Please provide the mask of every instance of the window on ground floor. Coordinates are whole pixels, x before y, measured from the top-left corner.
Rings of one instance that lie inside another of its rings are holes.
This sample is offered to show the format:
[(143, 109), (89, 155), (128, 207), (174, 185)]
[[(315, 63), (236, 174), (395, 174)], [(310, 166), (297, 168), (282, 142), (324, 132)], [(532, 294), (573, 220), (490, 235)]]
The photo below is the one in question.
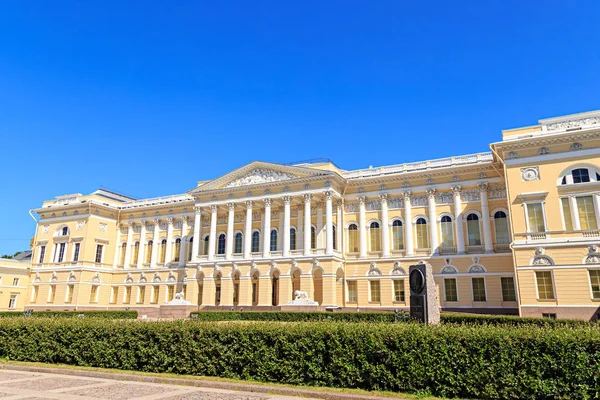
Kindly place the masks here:
[(405, 302), (405, 291), (404, 280), (394, 280), (393, 282), (394, 296), (394, 301), (399, 302)]
[(555, 299), (555, 296), (553, 287), (552, 272), (550, 271), (536, 271), (535, 273), (537, 285), (538, 295), (538, 299), (543, 300), (551, 300)]
[(456, 278), (447, 278), (445, 279), (444, 280), (444, 285), (445, 301), (448, 302), (454, 302), (458, 301), (457, 288)]
[(481, 277), (477, 277), (479, 278), (472, 278), (473, 300), (474, 301), (481, 302), (485, 302), (486, 300), (485, 279)]
[(379, 302), (381, 301), (380, 292), (380, 281), (378, 280), (371, 280), (370, 283), (370, 301), (373, 302)]
[(502, 297), (503, 301), (516, 301), (516, 294), (514, 282), (514, 278), (512, 277), (501, 277), (501, 283)]
[(600, 299), (600, 270), (589, 270), (590, 282), (591, 283), (592, 297), (594, 299)]
[(357, 281), (347, 281), (348, 291), (348, 302), (352, 302), (353, 303), (357, 302)]

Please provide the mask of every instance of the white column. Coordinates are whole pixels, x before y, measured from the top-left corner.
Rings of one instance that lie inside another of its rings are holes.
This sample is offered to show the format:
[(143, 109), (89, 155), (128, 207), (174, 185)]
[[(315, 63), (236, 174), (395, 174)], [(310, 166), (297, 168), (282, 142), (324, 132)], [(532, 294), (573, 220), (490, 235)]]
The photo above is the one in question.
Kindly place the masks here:
[(230, 260), (233, 252), (234, 238), (234, 223), (235, 203), (228, 203), (228, 222), (227, 226), (226, 249), (226, 259)]
[(432, 254), (439, 254), (439, 242), (438, 235), (437, 216), (436, 212), (435, 189), (430, 189), (425, 193), (427, 193), (429, 213), (429, 221), (431, 249)]
[(126, 252), (124, 262), (124, 268), (129, 268), (131, 263), (131, 252), (133, 244), (133, 222), (129, 221), (127, 225), (128, 226), (127, 237), (127, 241)]
[(156, 267), (158, 248), (159, 248), (159, 234), (160, 220), (158, 219), (154, 219), (154, 224), (153, 239), (153, 244), (151, 256), (151, 261), (150, 265), (151, 269)]
[(332, 201), (333, 193), (330, 191), (326, 191), (325, 194), (326, 203), (325, 201), (326, 217), (326, 229), (325, 227), (326, 240), (325, 253), (329, 255), (333, 253), (333, 216)]
[(211, 216), (209, 236), (208, 261), (212, 261), (214, 259), (215, 251), (216, 233), (217, 215), (218, 205), (211, 205)]
[(337, 239), (336, 237), (337, 250), (341, 253), (343, 253), (343, 233), (344, 229), (343, 224), (342, 201), (338, 199), (337, 206), (337, 217), (336, 224), (337, 228), (336, 231)]
[(388, 197), (387, 194), (380, 194), (381, 208), (381, 217), (382, 249), (382, 257), (390, 257), (390, 235), (389, 237), (390, 229), (389, 224), (388, 205), (387, 201)]
[(296, 243), (296, 249), (299, 250), (299, 249), (303, 249), (304, 236), (303, 211), (301, 207), (302, 206), (298, 206), (297, 215), (297, 222)]
[(359, 240), (360, 246), (359, 250), (360, 252), (359, 254), (360, 258), (367, 258), (367, 241), (366, 218), (366, 200), (365, 196), (358, 197), (359, 203), (359, 212), (360, 210), (359, 219)]
[(414, 256), (414, 251), (413, 228), (412, 214), (411, 195), (411, 191), (403, 192), (404, 202), (404, 216), (406, 251), (406, 256)]
[(246, 217), (245, 222), (244, 245), (244, 258), (249, 259), (251, 255), (252, 237), (252, 205), (253, 205), (252, 201), (246, 201)]
[(488, 183), (480, 183), (478, 186), (480, 190), (480, 197), (482, 212), (484, 244), (485, 253), (493, 253), (492, 233), (491, 228), (490, 217), (490, 213), (488, 201), (488, 193), (487, 191), (488, 187)]
[(284, 211), (281, 207), (278, 213), (279, 223), (278, 229), (279, 235), (278, 233), (277, 247), (277, 251), (283, 251), (283, 241), (282, 236), (283, 238), (284, 224)]
[(284, 204), (283, 217), (283, 232), (279, 233), (283, 236), (283, 251), (282, 255), (285, 257), (288, 257), (290, 253), (290, 231), (291, 221), (290, 223), (291, 216), (291, 212), (290, 208), (291, 198), (290, 196), (284, 196), (283, 199)]
[(139, 269), (143, 268), (143, 264), (145, 260), (145, 251), (146, 227), (147, 221), (142, 221), (141, 225), (140, 234), (140, 241), (138, 257), (137, 268)]
[(264, 199), (265, 206), (264, 210), (264, 214), (265, 218), (264, 221), (263, 244), (263, 257), (267, 259), (270, 255), (270, 242), (271, 220), (271, 199)]
[(304, 194), (304, 238), (304, 255), (307, 256), (311, 254), (311, 204), (312, 194)]
[(457, 239), (456, 237), (457, 249), (457, 254), (464, 254), (465, 252), (464, 231), (462, 211), (461, 192), (461, 186), (456, 186), (452, 188), (454, 198), (454, 202), (455, 220)]
[(186, 251), (185, 251), (187, 239), (187, 232), (188, 226), (187, 221), (187, 217), (181, 217), (182, 225), (181, 242), (180, 246), (179, 263), (179, 267), (183, 267), (185, 263), (185, 261)]
[[(120, 247), (120, 243), (119, 245), (120, 240), (121, 228), (119, 224), (117, 224), (116, 229), (116, 237), (114, 249), (113, 266), (113, 268), (116, 268), (118, 263), (119, 257)], [(38, 255), (37, 252), (37, 246), (36, 249), (36, 256)]]
[(577, 205), (576, 198), (575, 196), (569, 196), (568, 198), (571, 215), (573, 230), (581, 230), (581, 226), (580, 222), (578, 209)]
[(193, 233), (192, 252), (192, 261), (196, 260), (199, 253), (199, 248), (201, 241), (200, 233), (201, 227), (201, 208), (196, 206), (194, 209), (195, 213), (194, 220), (194, 229)]
[(316, 228), (316, 248), (323, 248), (323, 211), (322, 204), (320, 201), (317, 205)]
[(167, 221), (167, 242), (165, 252), (165, 266), (173, 260), (172, 252), (173, 230), (173, 218), (168, 216)]

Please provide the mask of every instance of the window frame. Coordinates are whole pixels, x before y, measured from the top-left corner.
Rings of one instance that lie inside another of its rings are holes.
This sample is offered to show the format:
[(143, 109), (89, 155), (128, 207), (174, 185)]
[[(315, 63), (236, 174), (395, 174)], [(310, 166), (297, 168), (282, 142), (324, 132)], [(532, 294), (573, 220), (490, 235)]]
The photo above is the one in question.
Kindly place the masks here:
[[(588, 278), (590, 290), (590, 299), (593, 301), (600, 301), (600, 269), (594, 268), (588, 268)], [(592, 280), (591, 273), (594, 272), (598, 273), (598, 297), (594, 297), (594, 293)]]
[[(471, 285), (472, 301), (475, 303), (481, 303), (488, 302), (487, 293), (487, 284), (485, 276), (473, 276), (475, 277), (471, 277)], [(476, 280), (482, 280), (483, 282), (483, 292), (484, 300), (476, 300), (475, 298), (474, 281)]]
[[(406, 303), (406, 292), (405, 279), (403, 278), (400, 278), (396, 279), (392, 279), (392, 295), (393, 303)], [(399, 283), (401, 286), (402, 299), (397, 299), (396, 294), (396, 283)]]
[[(531, 235), (541, 234), (545, 234), (547, 239), (549, 238), (547, 218), (546, 207), (546, 203), (545, 199), (543, 200), (531, 200), (523, 201), (523, 205), (525, 214), (526, 230), (527, 238), (531, 241)], [(532, 232), (529, 220), (529, 213), (528, 206), (534, 204), (540, 204), (542, 212), (544, 227), (545, 230), (541, 232)]]
[[(443, 278), (444, 288), (444, 302), (447, 303), (458, 303), (460, 299), (459, 296), (458, 286), (458, 282), (456, 277), (445, 277)], [(454, 288), (456, 295), (456, 300), (448, 300), (447, 295), (447, 281), (449, 280), (453, 280), (454, 282)]]
[[(501, 286), (500, 287), (501, 290), (502, 302), (516, 302), (518, 298), (517, 297), (517, 293), (516, 280), (514, 276), (501, 276), (500, 279)], [(514, 300), (506, 300), (504, 295), (504, 291), (503, 280), (505, 279), (511, 279), (512, 281), (512, 286), (513, 290)]]
[[(348, 280), (346, 281), (347, 289), (347, 302), (350, 303), (358, 303), (358, 281), (356, 280)], [(350, 285), (354, 286), (353, 290), (351, 290)], [(351, 298), (351, 293), (355, 294), (354, 295), (353, 298)]]
[[(370, 279), (368, 280), (369, 284), (368, 286), (369, 294), (369, 303), (381, 303), (381, 284), (380, 279)], [(373, 285), (375, 284), (377, 285), (377, 289), (378, 299), (374, 299), (373, 296)]]
[[(535, 285), (536, 291), (536, 299), (537, 301), (548, 302), (555, 302), (557, 299), (557, 297), (553, 272), (552, 270), (534, 270)], [(539, 292), (538, 273), (546, 273), (546, 272), (550, 274), (551, 283), (553, 298), (546, 298), (542, 299)]]

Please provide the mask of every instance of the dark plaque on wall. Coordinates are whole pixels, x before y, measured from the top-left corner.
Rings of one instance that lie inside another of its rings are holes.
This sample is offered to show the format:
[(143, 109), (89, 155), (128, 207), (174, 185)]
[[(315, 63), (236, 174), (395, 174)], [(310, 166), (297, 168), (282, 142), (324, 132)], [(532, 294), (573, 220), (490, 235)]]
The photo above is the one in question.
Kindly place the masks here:
[(439, 323), (439, 307), (436, 296), (436, 289), (430, 264), (418, 264), (409, 267), (410, 303), (410, 312), (411, 318), (424, 323), (431, 324), (435, 324)]

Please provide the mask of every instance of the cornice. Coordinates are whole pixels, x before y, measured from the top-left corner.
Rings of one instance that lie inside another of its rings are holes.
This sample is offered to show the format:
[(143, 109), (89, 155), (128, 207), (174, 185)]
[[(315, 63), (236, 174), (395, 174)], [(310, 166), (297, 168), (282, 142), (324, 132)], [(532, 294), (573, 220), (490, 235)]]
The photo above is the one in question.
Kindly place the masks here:
[(550, 145), (563, 144), (567, 144), (575, 142), (579, 142), (588, 140), (592, 140), (600, 138), (600, 129), (597, 128), (584, 131), (577, 131), (561, 132), (553, 134), (549, 134), (535, 135), (531, 137), (512, 140), (493, 143), (490, 145), (498, 151), (507, 151), (521, 149), (527, 149)]

